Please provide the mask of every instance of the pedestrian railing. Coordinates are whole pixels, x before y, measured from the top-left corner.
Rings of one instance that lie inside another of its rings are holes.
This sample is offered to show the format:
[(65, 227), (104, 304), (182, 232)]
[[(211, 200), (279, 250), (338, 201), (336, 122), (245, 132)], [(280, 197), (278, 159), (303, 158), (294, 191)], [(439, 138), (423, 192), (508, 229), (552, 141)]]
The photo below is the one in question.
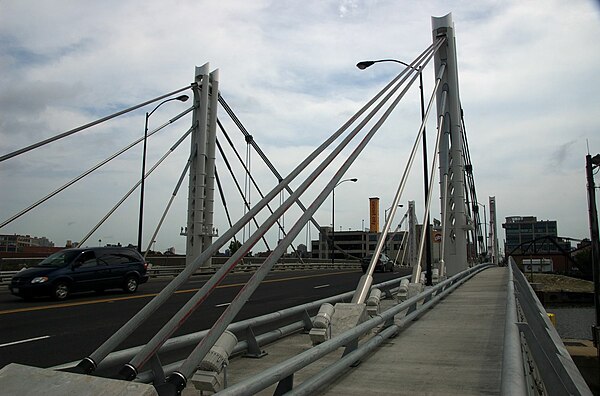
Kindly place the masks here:
[[(332, 264), (331, 262), (315, 262), (281, 263), (276, 264), (274, 270), (286, 271), (303, 270), (337, 269), (342, 270), (357, 270), (361, 268), (359, 262), (344, 262), (340, 261)], [(184, 265), (162, 266), (154, 265), (150, 265), (147, 272), (151, 278), (166, 277), (173, 277), (178, 275), (185, 267)], [(4, 286), (9, 284), (12, 277), (20, 271), (0, 271), (0, 286)], [(233, 272), (252, 272), (259, 268), (260, 264), (247, 264), (239, 263)], [(214, 274), (219, 266), (203, 267), (193, 275), (210, 275)]]
[(575, 365), (561, 339), (548, 317), (546, 312), (529, 283), (517, 266), (514, 259), (509, 257), (509, 279), (507, 301), (507, 316), (504, 332), (504, 349), (501, 388), (501, 395), (540, 395), (544, 394), (553, 395), (592, 395), (591, 391)]
[[(312, 320), (311, 313), (315, 313), (322, 304), (349, 301), (355, 291), (345, 293), (289, 308), (231, 324), (227, 330), (246, 340), (238, 342), (231, 355), (247, 354), (252, 355), (261, 353), (262, 347), (276, 340), (305, 329), (309, 330), (312, 326)], [(141, 350), (143, 346), (139, 346), (111, 353), (98, 365), (96, 373), (109, 372), (121, 366), (132, 358)], [(207, 335), (208, 329), (193, 333), (172, 338), (163, 345), (159, 351), (161, 355), (194, 346)], [(379, 289), (389, 291), (390, 295), (397, 289), (402, 279), (408, 279), (410, 275), (394, 279), (372, 286)], [(152, 382), (154, 378), (153, 370), (139, 373), (137, 380), (143, 382)], [(165, 375), (170, 375), (182, 362), (167, 363), (163, 368)], [(76, 366), (80, 360), (52, 367), (52, 369), (61, 370)], [(274, 328), (275, 324), (280, 327)]]

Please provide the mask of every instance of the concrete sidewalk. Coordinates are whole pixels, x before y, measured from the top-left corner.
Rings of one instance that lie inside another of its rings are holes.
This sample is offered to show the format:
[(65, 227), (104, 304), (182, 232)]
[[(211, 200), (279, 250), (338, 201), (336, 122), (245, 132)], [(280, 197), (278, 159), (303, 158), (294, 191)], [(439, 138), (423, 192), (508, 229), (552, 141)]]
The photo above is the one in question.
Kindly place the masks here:
[(486, 269), (461, 286), (395, 338), (389, 340), (377, 351), (356, 368), (349, 371), (323, 391), (331, 395), (393, 394), (398, 395), (431, 394), (446, 395), (468, 395), (499, 394), (502, 364), (503, 341), (508, 275), (507, 267)]
[[(329, 386), (321, 390), (320, 394), (337, 395), (393, 394), (400, 395), (426, 394), (433, 395), (467, 395), (498, 394), (500, 388), (505, 310), (508, 276), (508, 269), (495, 267), (485, 270), (466, 282), (393, 339), (389, 339), (371, 355), (363, 359), (358, 367), (348, 369), (346, 373)], [(297, 334), (267, 346), (268, 355), (260, 359), (237, 358), (232, 360), (228, 368), (228, 381), (230, 385), (249, 377), (312, 347), (307, 334)], [(327, 367), (340, 358), (343, 352), (342, 347), (295, 374), (295, 386)], [(259, 394), (272, 395), (275, 389), (275, 384)]]

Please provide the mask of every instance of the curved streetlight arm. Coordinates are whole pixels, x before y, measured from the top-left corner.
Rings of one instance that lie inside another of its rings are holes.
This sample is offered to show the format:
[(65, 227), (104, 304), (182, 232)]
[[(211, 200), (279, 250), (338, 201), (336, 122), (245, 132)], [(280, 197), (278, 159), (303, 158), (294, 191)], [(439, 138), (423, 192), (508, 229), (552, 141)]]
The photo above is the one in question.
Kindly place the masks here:
[(147, 113), (146, 114), (147, 119), (149, 117), (162, 105), (167, 102), (177, 100), (183, 102), (187, 101), (189, 98), (189, 96), (187, 95), (180, 95), (180, 96), (173, 98), (167, 99), (159, 103), (151, 112)]
[(389, 62), (393, 62), (401, 64), (405, 66), (413, 69), (420, 72), (420, 67), (416, 68), (402, 61), (395, 59), (381, 59), (379, 60), (375, 60), (363, 61), (356, 63), (356, 67), (362, 70), (363, 70), (371, 66), (376, 63)]
[(336, 184), (334, 188), (341, 184), (341, 183), (349, 181), (356, 182), (359, 180), (356, 178), (348, 178), (350, 179), (346, 179), (342, 180)]
[(179, 101), (184, 102), (188, 100), (189, 96), (184, 94), (174, 98), (170, 98), (165, 100), (161, 102), (150, 112), (146, 112), (145, 117), (145, 121), (143, 145), (142, 166), (141, 174), (140, 197), (139, 211), (138, 226), (138, 236), (137, 247), (139, 252), (142, 253), (142, 235), (143, 219), (144, 201), (145, 179), (146, 157), (147, 147), (148, 129), (148, 125), (149, 117), (162, 105), (170, 101)]

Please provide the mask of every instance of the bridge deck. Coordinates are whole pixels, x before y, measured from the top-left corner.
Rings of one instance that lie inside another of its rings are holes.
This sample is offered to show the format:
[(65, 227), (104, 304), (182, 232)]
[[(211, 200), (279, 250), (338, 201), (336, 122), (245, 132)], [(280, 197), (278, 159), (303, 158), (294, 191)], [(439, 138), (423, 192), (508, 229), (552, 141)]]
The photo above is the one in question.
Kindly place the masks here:
[[(508, 268), (490, 268), (480, 273), (461, 286), (393, 339), (389, 339), (374, 353), (322, 391), (323, 394), (337, 395), (392, 394), (398, 395), (429, 394), (451, 395), (455, 394), (466, 395), (499, 394), (502, 362), (503, 334), (508, 276)], [(284, 341), (265, 347), (270, 354), (261, 359), (234, 359), (229, 366), (228, 375), (231, 384), (262, 370), (294, 354), (310, 348), (310, 342), (307, 335), (299, 334)], [(299, 383), (338, 359), (343, 351), (340, 349), (294, 375), (295, 383)], [(273, 394), (274, 385), (260, 394)]]

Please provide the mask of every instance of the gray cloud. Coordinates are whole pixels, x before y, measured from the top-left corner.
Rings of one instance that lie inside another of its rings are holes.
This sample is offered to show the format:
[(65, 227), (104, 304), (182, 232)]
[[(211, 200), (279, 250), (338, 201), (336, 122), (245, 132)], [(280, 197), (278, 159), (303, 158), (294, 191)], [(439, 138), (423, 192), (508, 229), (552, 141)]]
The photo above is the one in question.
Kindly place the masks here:
[[(395, 57), (409, 62), (431, 42), (430, 17), (453, 12), (457, 37), (460, 86), (479, 198), (496, 195), (499, 216), (530, 215), (558, 220), (560, 232), (573, 237), (586, 236), (587, 226), (581, 165), (587, 137), (593, 152), (600, 150), (596, 127), (600, 122), (597, 75), (600, 59), (594, 40), (600, 31), (596, 1), (458, 1), (451, 4), (442, 1), (422, 2), (382, 0), (280, 1), (179, 1), (176, 6), (158, 1), (133, 2), (105, 1), (96, 4), (67, 1), (41, 2), (27, 0), (3, 3), (0, 22), (0, 155), (187, 84), (193, 79), (193, 67), (208, 61), (221, 71), (221, 91), (251, 133), (282, 172), (289, 171), (399, 71), (396, 64), (383, 64), (361, 71), (353, 67), (358, 60)], [(140, 136), (143, 131), (144, 110), (0, 164), (0, 221)], [(59, 243), (79, 239), (139, 178), (139, 146), (36, 211), (0, 231), (45, 235)], [(342, 226), (357, 228), (368, 213), (368, 196), (381, 195), (383, 205), (389, 202), (419, 123), (418, 90), (409, 91), (405, 104), (375, 138), (350, 176), (360, 179), (338, 202), (336, 191), (336, 217)], [(187, 141), (148, 181), (148, 231), (153, 227), (187, 158)], [(137, 198), (128, 201), (113, 220), (93, 240), (109, 238), (125, 244), (135, 241)], [(181, 192), (156, 247), (176, 246), (181, 252), (184, 244), (178, 230), (185, 222), (186, 192)], [(188, 120), (150, 139), (149, 155), (154, 162), (187, 127)], [(151, 125), (157, 126), (185, 107), (173, 104), (152, 115)], [(266, 186), (273, 186), (275, 179), (254, 155), (253, 169)], [(421, 177), (411, 178), (405, 199), (421, 199)], [(243, 213), (230, 180), (225, 191), (235, 214)], [(328, 203), (315, 216), (325, 225), (331, 221)], [(433, 87), (433, 70), (429, 66), (424, 73), (426, 92)], [(223, 210), (217, 209), (218, 228), (226, 229)], [(239, 141), (235, 127), (220, 114), (230, 133)], [(429, 139), (433, 142), (434, 120), (428, 125)]]

